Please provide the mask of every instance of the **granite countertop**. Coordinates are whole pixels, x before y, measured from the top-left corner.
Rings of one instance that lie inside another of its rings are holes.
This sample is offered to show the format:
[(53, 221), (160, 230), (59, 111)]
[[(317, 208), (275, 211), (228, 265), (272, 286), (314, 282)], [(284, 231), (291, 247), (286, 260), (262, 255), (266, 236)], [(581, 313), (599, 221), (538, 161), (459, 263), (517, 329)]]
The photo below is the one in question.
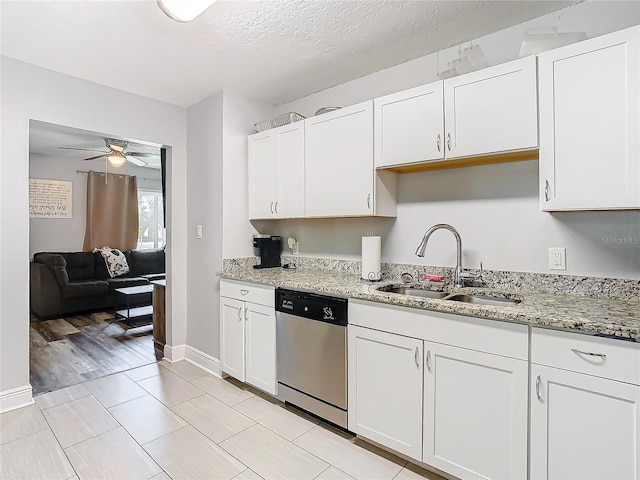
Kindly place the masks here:
[[(280, 268), (256, 269), (249, 267), (223, 271), (219, 274), (221, 278), (345, 297), (427, 310), (479, 317), (591, 334), (603, 335), (640, 342), (640, 301), (588, 297), (577, 295), (567, 295), (469, 287), (447, 289), (452, 292), (490, 295), (505, 298), (521, 298), (521, 303), (496, 306), (472, 304), (447, 300), (432, 299), (380, 291), (381, 288), (404, 284), (399, 280), (385, 280), (374, 283), (360, 279), (359, 275), (335, 273), (305, 269), (289, 270)], [(437, 288), (422, 284), (423, 288)]]

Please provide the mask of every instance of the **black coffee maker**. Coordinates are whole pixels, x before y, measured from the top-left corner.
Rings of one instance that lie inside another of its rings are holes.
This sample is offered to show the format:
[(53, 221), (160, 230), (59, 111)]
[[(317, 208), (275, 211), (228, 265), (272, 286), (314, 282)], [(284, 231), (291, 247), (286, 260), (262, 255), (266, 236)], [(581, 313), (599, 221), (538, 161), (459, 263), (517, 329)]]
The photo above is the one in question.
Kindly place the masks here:
[(280, 258), (281, 254), (281, 236), (275, 236), (258, 234), (253, 236), (253, 246), (257, 251), (257, 255), (260, 259), (260, 263), (252, 267), (257, 269), (279, 267), (281, 266)]

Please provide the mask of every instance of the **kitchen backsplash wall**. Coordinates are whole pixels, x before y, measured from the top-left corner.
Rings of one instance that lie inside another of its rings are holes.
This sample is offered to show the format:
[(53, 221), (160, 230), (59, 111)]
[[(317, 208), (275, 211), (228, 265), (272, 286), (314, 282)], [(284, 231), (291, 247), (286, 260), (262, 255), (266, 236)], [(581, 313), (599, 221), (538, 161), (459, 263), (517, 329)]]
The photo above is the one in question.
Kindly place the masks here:
[[(477, 268), (481, 260), (486, 269), (640, 279), (640, 212), (589, 212), (552, 214), (540, 212), (538, 202), (538, 161), (523, 162), (400, 175), (398, 182), (398, 206), (396, 219), (331, 219), (274, 221), (255, 226), (260, 232), (283, 235), (286, 254), (286, 237), (295, 236), (300, 242), (300, 255), (307, 256), (352, 259), (360, 259), (361, 237), (371, 229), (382, 236), (382, 261), (399, 263), (420, 263), (414, 253), (425, 231), (434, 223), (448, 223), (457, 228), (462, 237), (464, 267)], [(590, 38), (640, 23), (640, 8), (636, 2), (584, 2), (547, 16), (477, 39), (491, 65), (517, 58), (523, 33), (528, 27), (557, 26), (560, 31), (586, 31)], [(277, 107), (275, 113), (292, 111), (311, 116), (319, 107), (347, 105), (436, 80), (438, 71), (446, 68), (447, 62), (458, 55), (458, 47), (453, 48), (402, 64)], [(430, 240), (424, 260), (425, 264), (447, 266), (455, 265), (455, 241), (449, 232), (437, 231)], [(548, 251), (549, 247), (566, 247), (567, 271), (551, 272), (548, 268)]]

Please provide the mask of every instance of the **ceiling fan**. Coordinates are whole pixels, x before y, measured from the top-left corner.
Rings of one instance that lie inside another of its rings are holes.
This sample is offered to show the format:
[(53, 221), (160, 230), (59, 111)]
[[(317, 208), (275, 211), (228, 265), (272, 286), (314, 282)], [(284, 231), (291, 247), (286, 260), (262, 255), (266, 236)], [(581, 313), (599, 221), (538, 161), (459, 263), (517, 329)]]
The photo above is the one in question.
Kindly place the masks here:
[(110, 164), (115, 167), (119, 167), (128, 161), (138, 166), (145, 166), (149, 163), (143, 159), (148, 158), (158, 158), (159, 154), (144, 152), (132, 152), (126, 151), (129, 143), (125, 141), (106, 138), (105, 144), (108, 151), (82, 148), (57, 146), (58, 149), (96, 152), (100, 152), (100, 155), (84, 158), (85, 161), (106, 157)]

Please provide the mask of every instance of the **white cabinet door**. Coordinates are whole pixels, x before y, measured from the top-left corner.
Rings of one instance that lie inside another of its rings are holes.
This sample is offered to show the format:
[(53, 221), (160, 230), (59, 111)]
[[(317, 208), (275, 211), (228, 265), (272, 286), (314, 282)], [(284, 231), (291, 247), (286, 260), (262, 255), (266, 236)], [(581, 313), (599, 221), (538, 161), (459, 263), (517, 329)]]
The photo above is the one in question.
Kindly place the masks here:
[(539, 56), (540, 132), (540, 202), (542, 210), (586, 210), (640, 208), (640, 26), (630, 29), (599, 37), (544, 53)]
[(487, 155), (511, 151), (536, 149), (538, 145), (536, 73), (536, 58), (532, 56), (445, 80), (444, 85), (445, 141), (447, 159), (471, 156)]
[(274, 308), (255, 304), (247, 303), (245, 307), (246, 335), (245, 343), (246, 349), (246, 382), (259, 388), (273, 395), (277, 394), (276, 367), (276, 321)]
[(298, 122), (278, 128), (273, 131), (276, 154), (277, 167), (276, 180), (277, 184), (274, 208), (275, 218), (293, 218), (305, 216), (305, 195), (304, 190), (305, 186), (304, 171), (305, 160), (304, 155), (304, 122)]
[(305, 152), (306, 212), (309, 217), (365, 216), (374, 214), (373, 116), (373, 101), (368, 101), (311, 118), (305, 119)]
[(424, 441), (423, 462), (443, 470), (459, 478), (472, 479), (527, 479), (527, 411), (528, 389), (528, 361), (509, 358), (425, 341), (424, 424)]
[(350, 325), (348, 329), (348, 422), (349, 430), (418, 460), (421, 460), (422, 444), (422, 367), (421, 363), (422, 341), (411, 338)]
[(262, 219), (274, 217), (274, 204), (276, 200), (276, 178), (277, 166), (275, 144), (275, 138), (272, 131), (267, 131), (249, 136), (248, 140), (249, 216), (250, 219)]
[(221, 370), (233, 377), (241, 381), (245, 381), (245, 321), (244, 302), (238, 300), (225, 297), (220, 297), (221, 345)]
[(568, 479), (595, 480), (640, 479), (640, 386), (533, 364), (531, 370), (531, 479), (563, 480)]
[(433, 83), (374, 99), (374, 152), (376, 168), (442, 159), (444, 158), (444, 146), (443, 133), (444, 127), (443, 104), (443, 81)]

